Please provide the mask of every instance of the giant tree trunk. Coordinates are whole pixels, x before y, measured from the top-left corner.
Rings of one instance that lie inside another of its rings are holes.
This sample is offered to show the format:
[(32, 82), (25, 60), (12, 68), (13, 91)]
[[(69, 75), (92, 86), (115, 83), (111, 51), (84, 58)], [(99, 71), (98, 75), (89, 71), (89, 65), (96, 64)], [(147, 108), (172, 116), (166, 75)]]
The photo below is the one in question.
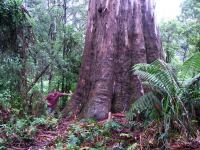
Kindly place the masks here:
[(132, 68), (133, 65), (139, 63), (149, 63), (159, 58), (163, 58), (162, 49), (158, 29), (155, 23), (153, 0), (90, 0), (89, 5), (87, 30), (86, 35), (84, 52), (78, 85), (76, 90), (72, 97), (71, 103), (65, 108), (64, 113), (70, 110), (73, 112), (80, 112), (82, 116), (87, 118), (90, 117), (98, 119), (102, 119), (107, 118), (109, 112), (120, 112), (128, 109), (133, 100), (143, 95), (143, 88), (138, 77), (133, 75)]

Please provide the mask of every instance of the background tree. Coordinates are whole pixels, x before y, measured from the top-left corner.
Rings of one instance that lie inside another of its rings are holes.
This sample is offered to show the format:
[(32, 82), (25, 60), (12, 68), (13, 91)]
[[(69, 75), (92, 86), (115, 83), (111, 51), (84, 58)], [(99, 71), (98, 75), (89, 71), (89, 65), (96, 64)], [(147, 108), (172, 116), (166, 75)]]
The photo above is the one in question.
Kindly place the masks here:
[[(20, 112), (31, 114), (37, 109), (32, 108), (40, 105), (44, 108), (40, 109), (45, 111), (45, 101), (43, 100), (43, 96), (53, 89), (61, 90), (63, 92), (68, 92), (74, 89), (77, 80), (80, 63), (80, 58), (82, 54), (84, 32), (85, 30), (86, 2), (79, 2), (71, 0), (62, 1), (46, 0), (27, 0), (23, 2), (16, 0), (14, 1), (8, 0), (0, 2), (1, 29), (0, 32), (1, 68), (1, 79), (0, 83), (2, 83), (0, 103), (5, 105), (5, 100), (11, 109), (21, 110)], [(66, 100), (61, 101), (62, 106)], [(35, 95), (41, 95), (37, 98)]]
[(191, 56), (192, 56), (194, 52), (198, 52), (199, 50), (199, 40), (200, 35), (199, 30), (200, 28), (199, 24), (200, 16), (199, 6), (199, 2), (195, 0), (190, 0), (186, 1), (183, 1), (182, 6), (182, 14), (175, 19), (170, 21), (161, 23), (161, 33), (163, 44), (163, 46), (166, 52), (167, 56), (167, 62), (171, 64), (171, 60), (173, 60), (175, 65), (177, 62), (181, 63), (185, 61)]

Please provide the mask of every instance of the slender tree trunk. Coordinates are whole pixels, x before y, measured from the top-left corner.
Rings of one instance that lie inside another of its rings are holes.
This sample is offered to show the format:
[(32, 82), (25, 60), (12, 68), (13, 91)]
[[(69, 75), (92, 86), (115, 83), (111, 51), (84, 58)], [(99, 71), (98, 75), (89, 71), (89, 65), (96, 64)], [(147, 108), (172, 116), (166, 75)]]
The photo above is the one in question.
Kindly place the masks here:
[(52, 65), (50, 65), (48, 75), (48, 91), (52, 90), (52, 80), (53, 76), (52, 71), (53, 73), (53, 69)]
[(79, 111), (82, 116), (88, 118), (89, 117), (95, 118), (99, 120), (107, 118), (109, 112), (119, 112), (128, 110), (133, 100), (139, 98), (144, 92), (140, 81), (138, 77), (133, 75), (132, 68), (133, 65), (139, 63), (149, 63), (159, 58), (163, 58), (162, 47), (160, 40), (158, 29), (155, 23), (154, 13), (153, 0), (90, 0), (89, 5), (87, 30), (86, 35), (84, 52), (78, 85), (76, 90), (72, 97), (71, 103), (65, 108), (64, 113), (70, 111), (75, 112)]
[(45, 92), (44, 91), (44, 90), (43, 77), (41, 77), (41, 82), (40, 80), (41, 85), (40, 83), (41, 87), (40, 85), (41, 89), (41, 93)]
[(18, 35), (22, 42), (21, 44), (22, 46), (18, 48), (18, 51), (20, 59), (21, 69), (19, 73), (19, 79), (20, 77), (19, 84), (19, 93), (22, 99), (22, 107), (23, 107), (20, 113), (21, 116), (23, 116), (25, 112), (26, 114), (28, 111), (29, 101), (28, 96), (26, 90), (28, 88), (27, 77), (27, 61), (28, 57), (27, 50), (28, 45), (27, 40), (24, 35), (25, 29), (21, 28), (23, 29), (17, 29), (17, 31)]

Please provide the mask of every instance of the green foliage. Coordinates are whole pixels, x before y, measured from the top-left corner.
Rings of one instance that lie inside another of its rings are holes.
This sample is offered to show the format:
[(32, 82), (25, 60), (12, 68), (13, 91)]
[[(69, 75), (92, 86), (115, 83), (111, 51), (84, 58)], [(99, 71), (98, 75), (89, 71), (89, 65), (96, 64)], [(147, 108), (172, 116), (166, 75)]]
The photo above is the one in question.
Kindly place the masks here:
[[(117, 122), (113, 121), (101, 123), (99, 123), (93, 120), (89, 119), (90, 120), (82, 120), (73, 124), (70, 125), (67, 131), (67, 134), (60, 138), (56, 140), (56, 147), (57, 149), (61, 149), (65, 147), (68, 149), (73, 150), (79, 149), (100, 150), (108, 149), (108, 145), (113, 144), (111, 143), (116, 143), (116, 144), (112, 146), (116, 148), (127, 149), (130, 144), (129, 140), (125, 141), (124, 139), (128, 139), (131, 141), (132, 137), (133, 138), (131, 134), (121, 132), (123, 126), (121, 125)], [(136, 146), (136, 144), (132, 145), (131, 145), (129, 149), (130, 149)], [(117, 135), (114, 138), (113, 135)]]
[(185, 25), (180, 21), (176, 19), (177, 20), (173, 20), (166, 22), (162, 22), (160, 26), (161, 34), (162, 41), (164, 49), (166, 53), (166, 61), (169, 63), (175, 63), (177, 58), (181, 60), (181, 61), (185, 61), (186, 57), (189, 55), (188, 50), (189, 52), (189, 47), (187, 42), (187, 38), (185, 35), (186, 29), (187, 31), (187, 26)]
[[(16, 52), (18, 49), (20, 44), (21, 44), (19, 40), (18, 32), (22, 31), (22, 29), (27, 27), (28, 26), (27, 16), (25, 11), (22, 7), (22, 1), (18, 0), (4, 0), (0, 2), (0, 56), (0, 89), (0, 107), (7, 110), (16, 106), (16, 101), (13, 100), (19, 100), (19, 94), (16, 90), (19, 79), (19, 72), (21, 68), (20, 61), (20, 60), (17, 53)], [(19, 109), (20, 108), (20, 104), (21, 103), (17, 104)]]
[(171, 63), (176, 63), (180, 61), (185, 62), (189, 56), (190, 57), (194, 53), (199, 52), (200, 31), (200, 27), (199, 23), (200, 19), (200, 9), (199, 1), (197, 0), (184, 0), (182, 4), (182, 11), (181, 15), (177, 17), (177, 19), (166, 22), (161, 23), (161, 35), (163, 43), (163, 46), (166, 52), (167, 56), (167, 61), (168, 63), (173, 62)]
[(134, 103), (134, 104), (129, 111), (129, 113), (127, 115), (130, 120), (132, 120), (139, 114), (145, 111), (146, 109), (146, 111), (149, 110), (154, 110), (154, 106), (157, 104), (158, 105), (160, 105), (160, 100), (155, 96), (153, 92), (150, 92), (141, 97), (135, 102)]
[(33, 122), (31, 124), (34, 126), (43, 125), (47, 124), (47, 120), (44, 118), (34, 118)]
[(113, 131), (119, 131), (120, 130), (122, 126), (118, 123), (114, 121), (110, 121), (108, 122), (107, 122), (104, 124), (103, 129), (108, 132)]
[(8, 146), (13, 144), (14, 141), (16, 143), (25, 141), (31, 145), (33, 141), (38, 130), (37, 127), (41, 126), (43, 127), (47, 127), (45, 128), (53, 130), (56, 128), (58, 121), (58, 119), (50, 117), (41, 117), (39, 118), (28, 118), (22, 119), (16, 118), (11, 119), (10, 121), (5, 124), (0, 125), (1, 130), (0, 131), (0, 136), (2, 136), (3, 134), (4, 139), (0, 138), (0, 144), (1, 142), (3, 146)]
[(1, 27), (0, 34), (0, 52), (8, 50), (15, 50), (17, 49), (16, 45), (20, 44), (17, 41), (17, 33), (23, 26), (27, 25), (27, 14), (25, 10), (22, 6), (22, 1), (20, 0), (4, 0), (0, 2), (0, 18), (1, 16), (0, 24), (0, 29)]
[(9, 145), (13, 143), (11, 142), (18, 141), (16, 142), (25, 141), (30, 141), (30, 143), (32, 139), (36, 132), (36, 128), (32, 126), (29, 126), (29, 124), (28, 120), (22, 119), (20, 119), (16, 121), (16, 124), (13, 124), (13, 122), (8, 122), (10, 123), (4, 124), (2, 125), (1, 128), (2, 129), (0, 134), (2, 134), (6, 135), (6, 140), (4, 140), (4, 145)]
[(22, 0), (3, 0), (2, 2), (1, 0), (0, 7), (0, 16), (2, 16), (1, 21), (1, 25), (4, 24), (9, 24), (9, 25), (14, 27), (14, 28), (19, 25), (22, 24), (20, 23), (24, 20), (24, 16), (25, 17), (23, 12), (21, 8), (22, 2)]
[[(86, 22), (81, 18), (85, 17), (86, 10), (85, 3), (76, 5), (76, 7), (74, 3), (69, 5), (68, 4), (71, 1), (67, 0), (67, 17), (66, 24), (64, 17), (63, 7), (58, 6), (53, 4), (47, 8), (43, 1), (37, 1), (37, 3), (33, 3), (29, 6), (30, 8), (30, 13), (33, 17), (32, 21), (33, 27), (33, 31), (37, 39), (35, 45), (30, 49), (32, 57), (30, 60), (34, 63), (36, 61), (37, 68), (33, 68), (36, 70), (42, 68), (42, 65), (51, 63), (49, 71), (52, 72), (46, 73), (43, 77), (43, 82), (47, 82), (52, 83), (44, 86), (43, 89), (45, 92), (50, 91), (53, 89), (59, 89), (63, 91), (68, 92), (75, 88), (81, 61), (80, 60), (82, 54), (84, 33), (84, 26), (80, 26), (80, 24), (84, 24)], [(68, 17), (74, 18), (68, 21)], [(73, 23), (75, 18), (77, 22)], [(33, 78), (31, 75), (28, 77)], [(51, 75), (50, 81), (48, 80)], [(80, 16), (77, 18), (74, 16)], [(65, 103), (61, 104), (64, 105)]]
[(192, 75), (196, 74), (200, 72), (200, 64), (199, 66), (200, 62), (200, 54), (199, 52), (194, 54), (192, 56), (184, 62), (181, 68), (182, 70), (182, 72), (184, 72), (188, 74), (192, 74)]
[(200, 17), (200, 2), (197, 0), (185, 0), (183, 1), (182, 10), (182, 16), (186, 19), (190, 20), (199, 19)]
[[(163, 127), (163, 131), (160, 135), (160, 139), (164, 140), (166, 143), (170, 132), (176, 130), (183, 130), (187, 132), (185, 133), (191, 134), (191, 122), (190, 118), (194, 118), (195, 114), (193, 113), (189, 113), (189, 110), (194, 107), (193, 102), (199, 99), (199, 95), (193, 92), (187, 92), (191, 90), (191, 85), (198, 81), (197, 78), (199, 75), (193, 78), (189, 79), (195, 82), (190, 82), (189, 86), (184, 86), (179, 80), (170, 65), (165, 63), (161, 59), (150, 64), (138, 64), (134, 66), (134, 74), (139, 76), (144, 82), (145, 85), (149, 87), (152, 91), (139, 98), (132, 106), (132, 107), (128, 114), (128, 119), (133, 120), (135, 116), (143, 112), (147, 113), (146, 114), (146, 119), (150, 119), (150, 121), (154, 120), (158, 120), (162, 122)], [(193, 69), (198, 70), (199, 66), (200, 55), (198, 53), (192, 57), (185, 62), (182, 67), (183, 69), (179, 71), (180, 74), (184, 74), (188, 73), (188, 69), (186, 70), (184, 69), (191, 65), (190, 69), (195, 73)], [(157, 111), (156, 115), (154, 113)]]
[(200, 34), (200, 27), (199, 23), (200, 19), (200, 4), (198, 0), (187, 0), (189, 1), (184, 0), (182, 6), (182, 14), (180, 16), (180, 21), (185, 22), (187, 29), (185, 33), (185, 37), (186, 37), (189, 44), (193, 48), (192, 52), (199, 52)]
[(135, 143), (131, 145), (130, 145), (127, 150), (134, 150), (139, 146), (137, 145), (139, 144)]
[(84, 125), (86, 126), (82, 127), (78, 125), (73, 125), (70, 127), (70, 131), (68, 139), (68, 144), (71, 145), (75, 145), (79, 146), (80, 144), (84, 142), (88, 142), (95, 143), (95, 137), (96, 137), (102, 134), (103, 130), (101, 130), (99, 126), (95, 123), (91, 123), (93, 124)]
[[(81, 62), (86, 20), (86, 2), (81, 3), (71, 2), (70, 0), (66, 0), (67, 11), (66, 12), (66, 18), (64, 18), (64, 7), (56, 4), (52, 1), (49, 1), (49, 6), (45, 5), (47, 1), (39, 0), (21, 2), (21, 0), (4, 0), (0, 2), (0, 62), (0, 107), (5, 110), (9, 109), (13, 116), (18, 116), (23, 114), (21, 113), (32, 115), (39, 117), (45, 115), (46, 105), (43, 99), (48, 92), (54, 89), (64, 92), (69, 92), (75, 89)], [(59, 109), (63, 109), (66, 104), (67, 100), (63, 98), (59, 104)], [(30, 89), (29, 94), (22, 88)], [(22, 86), (22, 81), (26, 82)], [(35, 96), (35, 93), (41, 93)], [(48, 66), (47, 70), (43, 70)], [(41, 76), (37, 76), (42, 72)], [(24, 107), (25, 106), (29, 107), (28, 109)]]

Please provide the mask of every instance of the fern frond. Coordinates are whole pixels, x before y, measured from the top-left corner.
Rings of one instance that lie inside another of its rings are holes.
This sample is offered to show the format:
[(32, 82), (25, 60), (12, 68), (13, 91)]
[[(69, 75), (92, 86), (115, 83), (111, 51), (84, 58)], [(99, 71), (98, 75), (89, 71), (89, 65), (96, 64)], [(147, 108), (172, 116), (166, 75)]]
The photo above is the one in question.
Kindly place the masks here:
[(162, 60), (158, 59), (159, 60), (156, 60), (150, 64), (138, 64), (134, 65), (133, 70), (140, 70), (148, 72), (153, 74), (156, 73), (161, 70), (165, 70), (169, 72), (170, 74), (174, 74), (174, 71), (172, 67), (168, 64)]
[(169, 76), (173, 82), (176, 88), (179, 88), (180, 86), (179, 82), (178, 81), (175, 69), (173, 67), (172, 68), (170, 64), (168, 64), (162, 60), (158, 60), (160, 64), (157, 65), (159, 65), (163, 68), (162, 69), (166, 71), (166, 72)]
[(159, 90), (161, 91), (168, 94), (170, 96), (176, 95), (179, 88), (180, 87), (177, 79), (175, 74), (173, 70), (168, 64), (161, 60), (157, 60), (150, 64), (138, 64), (134, 66), (134, 74), (139, 76), (143, 81), (145, 81), (149, 82), (149, 84), (157, 89), (161, 89)]
[(198, 53), (200, 52), (196, 53), (192, 56), (186, 61), (183, 63), (182, 68), (181, 68), (183, 72), (187, 73), (189, 71), (195, 71), (199, 72), (200, 70), (200, 53)]
[(154, 105), (160, 103), (160, 100), (155, 96), (153, 92), (149, 92), (138, 99), (133, 103), (129, 112), (128, 113), (128, 118), (129, 120), (133, 120), (133, 119), (136, 115), (137, 114), (138, 114), (144, 111), (145, 110), (153, 108)]
[(167, 78), (174, 84), (175, 88), (179, 88), (180, 86), (179, 82), (178, 81), (177, 77), (174, 70), (171, 66), (171, 65), (168, 64), (164, 61), (159, 59), (155, 61), (150, 65), (153, 65), (158, 67), (161, 69), (158, 71), (164, 71), (164, 73), (168, 76)]
[(138, 70), (146, 72), (153, 74), (159, 71), (161, 69), (157, 66), (156, 66), (149, 64), (144, 64), (140, 63), (142, 64), (137, 64), (133, 66), (133, 71), (134, 71)]
[(142, 81), (142, 84), (144, 88), (147, 88), (151, 90), (149, 91), (152, 91), (156, 93), (158, 93), (162, 95), (164, 95), (162, 94), (166, 91), (161, 91), (161, 89), (157, 87), (154, 85), (153, 85), (146, 81)]
[(129, 150), (136, 150), (136, 148), (140, 145), (136, 143), (135, 143), (131, 145), (126, 149)]
[(190, 79), (185, 82), (185, 87), (188, 88), (190, 87), (198, 81), (200, 80), (200, 73), (198, 74), (194, 77)]
[(134, 74), (139, 76), (141, 80), (142, 78), (143, 81), (147, 81), (150, 85), (153, 85), (162, 91), (165, 91), (165, 88), (162, 82), (158, 79), (157, 79), (155, 74), (151, 74), (147, 72), (138, 70), (134, 72)]
[(173, 78), (170, 77), (172, 76), (168, 74), (168, 72), (161, 70), (153, 74), (151, 74), (151, 73), (139, 70), (136, 70), (134, 73), (134, 74), (139, 76), (143, 81), (147, 81), (150, 85), (156, 88), (158, 90), (159, 88), (161, 93), (162, 92), (164, 94), (173, 95), (177, 94), (176, 93), (177, 86), (174, 83)]

